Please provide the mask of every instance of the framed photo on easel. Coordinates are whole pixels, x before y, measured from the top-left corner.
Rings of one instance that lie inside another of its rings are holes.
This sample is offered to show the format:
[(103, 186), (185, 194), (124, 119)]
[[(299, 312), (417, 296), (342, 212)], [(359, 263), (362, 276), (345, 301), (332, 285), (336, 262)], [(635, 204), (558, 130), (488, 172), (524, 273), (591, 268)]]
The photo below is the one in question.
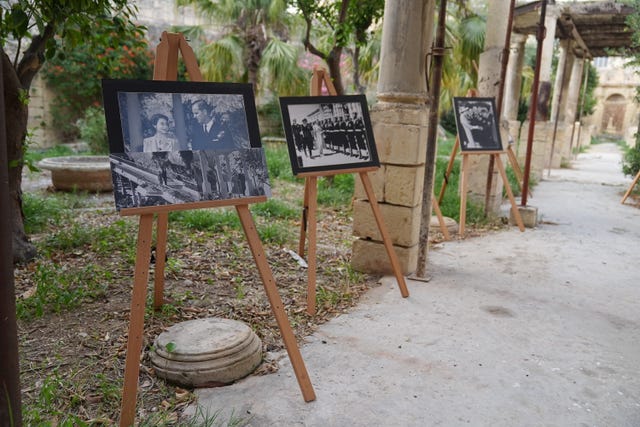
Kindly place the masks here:
[(252, 88), (247, 84), (163, 81), (103, 80), (103, 91), (110, 150), (110, 159), (116, 209), (121, 209), (233, 199), (271, 195), (266, 163), (260, 140)]
[(454, 110), (460, 145), (461, 152), (498, 152), (503, 150), (496, 113), (495, 98), (454, 97)]
[(281, 97), (280, 102), (284, 128), (293, 174), (338, 171), (366, 167), (378, 167), (379, 163), (365, 96), (361, 95), (340, 96)]

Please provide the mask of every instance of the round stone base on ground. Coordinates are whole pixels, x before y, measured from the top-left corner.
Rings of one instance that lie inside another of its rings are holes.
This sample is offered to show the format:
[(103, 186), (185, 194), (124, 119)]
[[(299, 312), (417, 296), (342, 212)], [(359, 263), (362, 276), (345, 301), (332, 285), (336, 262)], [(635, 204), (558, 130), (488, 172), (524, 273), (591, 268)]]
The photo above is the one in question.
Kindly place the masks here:
[(182, 322), (171, 327), (156, 338), (150, 357), (158, 377), (185, 387), (217, 386), (231, 383), (251, 373), (262, 361), (262, 342), (248, 325), (238, 321), (220, 318), (206, 318)]

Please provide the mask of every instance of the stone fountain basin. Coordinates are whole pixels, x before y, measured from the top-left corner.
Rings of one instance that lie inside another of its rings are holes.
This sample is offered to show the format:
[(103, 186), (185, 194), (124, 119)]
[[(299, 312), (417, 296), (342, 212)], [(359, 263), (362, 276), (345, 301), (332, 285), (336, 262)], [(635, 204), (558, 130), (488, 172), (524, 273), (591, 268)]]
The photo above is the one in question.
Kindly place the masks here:
[(87, 156), (69, 156), (48, 158), (42, 159), (38, 164), (39, 168), (51, 171), (51, 177), (54, 188), (61, 191), (80, 191), (103, 192), (112, 191), (112, 180), (109, 160), (109, 156)]

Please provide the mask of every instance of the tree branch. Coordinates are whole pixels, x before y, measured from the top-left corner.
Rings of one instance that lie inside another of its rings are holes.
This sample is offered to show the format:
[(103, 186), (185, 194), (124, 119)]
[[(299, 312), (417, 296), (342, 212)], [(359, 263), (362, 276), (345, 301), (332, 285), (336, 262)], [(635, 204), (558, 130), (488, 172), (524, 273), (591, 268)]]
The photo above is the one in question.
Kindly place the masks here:
[(29, 89), (33, 79), (44, 63), (44, 53), (47, 41), (53, 38), (55, 33), (55, 26), (49, 23), (45, 28), (42, 34), (34, 36), (31, 43), (25, 52), (16, 69), (17, 74), (23, 89)]
[(312, 26), (311, 18), (305, 14), (304, 17), (306, 24), (306, 30), (304, 39), (303, 43), (306, 49), (311, 53), (325, 60), (326, 60), (328, 55), (318, 49), (311, 43), (310, 38), (311, 24)]

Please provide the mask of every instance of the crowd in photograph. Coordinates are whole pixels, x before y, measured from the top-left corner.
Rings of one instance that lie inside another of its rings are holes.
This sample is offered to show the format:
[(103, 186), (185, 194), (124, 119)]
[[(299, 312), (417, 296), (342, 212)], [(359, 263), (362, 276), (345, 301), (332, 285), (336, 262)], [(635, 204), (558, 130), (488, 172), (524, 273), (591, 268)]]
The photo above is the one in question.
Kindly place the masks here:
[(333, 153), (340, 153), (360, 159), (368, 159), (369, 155), (364, 121), (362, 117), (355, 113), (351, 116), (339, 116), (330, 118), (318, 119), (312, 121), (305, 118), (299, 124), (295, 118), (292, 122), (292, 131), (296, 148), (299, 154), (311, 159)]

